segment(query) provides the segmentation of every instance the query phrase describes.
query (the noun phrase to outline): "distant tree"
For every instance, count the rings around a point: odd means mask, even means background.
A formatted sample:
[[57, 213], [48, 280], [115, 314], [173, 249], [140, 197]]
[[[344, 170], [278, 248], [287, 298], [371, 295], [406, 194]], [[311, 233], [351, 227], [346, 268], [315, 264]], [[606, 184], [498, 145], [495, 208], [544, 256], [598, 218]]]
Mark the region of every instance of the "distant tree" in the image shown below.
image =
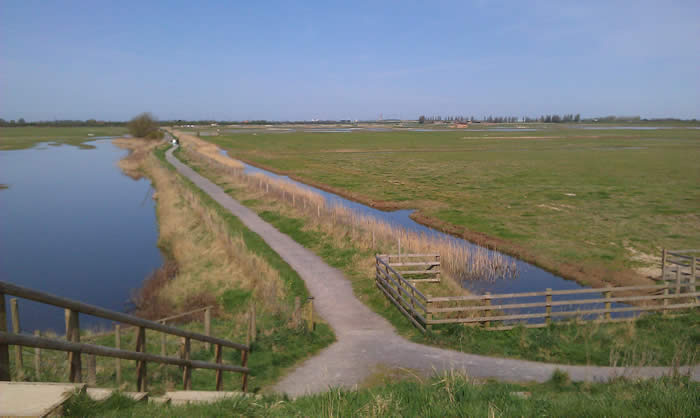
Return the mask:
[[421, 115], [418, 120], [419, 124], [423, 124], [425, 123], [425, 119], [426, 119], [424, 115]]
[[155, 118], [149, 113], [143, 113], [131, 119], [131, 120], [128, 124], [128, 128], [131, 135], [135, 137], [157, 139], [159, 126]]
[[96, 125], [97, 123], [98, 122], [94, 119], [88, 119], [87, 121], [86, 119], [86, 124], [89, 125]]
[[580, 123], [580, 114], [577, 113], [574, 118], [574, 121], [578, 123], [579, 121]]
[[26, 125], [26, 122], [24, 118], [19, 118], [17, 122], [18, 125]]

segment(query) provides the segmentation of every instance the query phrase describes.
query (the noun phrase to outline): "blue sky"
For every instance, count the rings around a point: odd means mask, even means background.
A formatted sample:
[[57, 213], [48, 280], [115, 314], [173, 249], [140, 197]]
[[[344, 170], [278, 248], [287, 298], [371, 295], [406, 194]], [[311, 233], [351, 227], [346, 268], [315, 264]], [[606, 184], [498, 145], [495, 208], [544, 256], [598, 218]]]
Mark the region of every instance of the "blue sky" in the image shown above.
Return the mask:
[[47, 120], [64, 118], [122, 120], [146, 110], [163, 119], [363, 119], [383, 117], [415, 118], [419, 115], [537, 115], [545, 113], [581, 113], [584, 117], [608, 114], [700, 118], [700, 1], [575, 1], [342, 2], [47, 1], [0, 1], [0, 117], [7, 119]]

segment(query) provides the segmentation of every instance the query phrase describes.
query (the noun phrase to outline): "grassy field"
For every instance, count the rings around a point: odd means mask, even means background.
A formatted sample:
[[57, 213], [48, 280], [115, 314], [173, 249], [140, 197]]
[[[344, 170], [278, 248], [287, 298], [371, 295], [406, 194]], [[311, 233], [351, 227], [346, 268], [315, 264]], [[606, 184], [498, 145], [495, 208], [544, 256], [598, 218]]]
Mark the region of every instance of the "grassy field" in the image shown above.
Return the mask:
[[683, 378], [670, 378], [638, 382], [619, 379], [609, 383], [571, 383], [565, 374], [556, 372], [550, 381], [542, 384], [521, 385], [495, 382], [474, 382], [457, 375], [445, 375], [422, 382], [413, 377], [406, 380], [386, 379], [386, 385], [367, 388], [356, 391], [334, 390], [319, 395], [305, 396], [292, 400], [276, 396], [232, 399], [207, 405], [165, 406], [148, 403], [137, 403], [122, 397], [113, 397], [102, 403], [95, 402], [84, 396], [72, 398], [65, 410], [65, 416], [166, 417], [217, 416], [305, 416], [322, 417], [351, 416], [390, 416], [394, 417], [457, 416], [507, 417], [538, 416], [586, 417], [593, 416], [650, 416], [683, 417], [696, 415], [700, 404], [697, 394], [700, 386]]
[[589, 284], [641, 282], [643, 276], [654, 275], [655, 271], [641, 268], [654, 267], [661, 248], [700, 248], [700, 130], [683, 128], [656, 130], [588, 130], [573, 128], [549, 127], [538, 131], [522, 132], [498, 132], [460, 131], [438, 132], [269, 133], [243, 134], [204, 138], [228, 150], [233, 156], [331, 190], [360, 201], [384, 208], [417, 208], [416, 219], [519, 256], [564, 276]]
[[[700, 353], [700, 328], [696, 326], [700, 320], [700, 314], [693, 312], [667, 316], [649, 315], [633, 323], [598, 324], [567, 322], [540, 329], [516, 328], [512, 330], [495, 332], [479, 328], [456, 325], [436, 326], [431, 334], [423, 335], [375, 288], [373, 250], [362, 246], [353, 237], [352, 229], [331, 228], [304, 215], [302, 211], [293, 209], [285, 202], [250, 189], [226, 174], [207, 165], [188, 158], [189, 152], [182, 148], [175, 152], [178, 158], [218, 184], [230, 195], [257, 212], [264, 220], [323, 258], [328, 264], [341, 270], [351, 282], [356, 296], [376, 312], [385, 317], [403, 335], [417, 342], [478, 354], [568, 364], [591, 364], [605, 366], [629, 366], [695, 364]], [[439, 288], [432, 284], [419, 286], [420, 290], [437, 295], [456, 290], [448, 288]]]
[[0, 128], [0, 150], [26, 149], [33, 147], [39, 143], [44, 142], [54, 142], [60, 144], [67, 144], [81, 147], [82, 148], [95, 148], [84, 143], [89, 142], [100, 136], [120, 136], [127, 133], [126, 127], [108, 127], [4, 127]]

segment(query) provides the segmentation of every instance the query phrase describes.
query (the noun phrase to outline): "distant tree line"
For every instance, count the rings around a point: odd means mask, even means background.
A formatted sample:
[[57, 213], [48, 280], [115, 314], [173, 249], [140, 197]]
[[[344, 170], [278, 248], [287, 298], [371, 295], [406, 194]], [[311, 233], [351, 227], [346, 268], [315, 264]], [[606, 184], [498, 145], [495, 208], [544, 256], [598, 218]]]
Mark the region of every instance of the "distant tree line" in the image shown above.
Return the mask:
[[26, 126], [49, 127], [66, 127], [99, 126], [122, 126], [126, 125], [126, 122], [120, 121], [103, 121], [94, 119], [82, 120], [64, 120], [42, 121], [26, 122], [24, 118], [20, 118], [16, 120], [6, 120], [0, 117], [0, 127], [17, 127]]
[[576, 123], [581, 121], [580, 114], [572, 114], [558, 115], [555, 114], [551, 115], [543, 115], [538, 118], [534, 118], [526, 116], [519, 117], [517, 116], [495, 116], [491, 115], [478, 118], [471, 116], [449, 116], [445, 117], [439, 116], [429, 116], [421, 115], [418, 119], [419, 124], [440, 122], [455, 123], [521, 123], [519, 122], [530, 123], [538, 122], [543, 123]]

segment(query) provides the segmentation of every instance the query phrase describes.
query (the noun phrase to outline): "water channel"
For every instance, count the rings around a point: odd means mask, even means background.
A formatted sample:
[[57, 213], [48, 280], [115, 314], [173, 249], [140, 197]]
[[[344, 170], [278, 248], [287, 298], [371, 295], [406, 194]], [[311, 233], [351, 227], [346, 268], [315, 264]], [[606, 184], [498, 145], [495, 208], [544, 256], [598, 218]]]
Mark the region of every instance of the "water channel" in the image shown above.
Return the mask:
[[[0, 280], [119, 311], [126, 311], [132, 290], [139, 288], [144, 278], [163, 263], [157, 246], [158, 230], [151, 185], [147, 179], [133, 180], [122, 173], [116, 163], [129, 152], [117, 147], [107, 138], [90, 142], [94, 149], [82, 149], [73, 146], [41, 144], [31, 149], [0, 151], [0, 182], [9, 188], [0, 190]], [[20, 299], [19, 304], [22, 332], [51, 329], [59, 333], [64, 332], [64, 313], [62, 309]], [[81, 314], [81, 327], [102, 327], [110, 323]]]

